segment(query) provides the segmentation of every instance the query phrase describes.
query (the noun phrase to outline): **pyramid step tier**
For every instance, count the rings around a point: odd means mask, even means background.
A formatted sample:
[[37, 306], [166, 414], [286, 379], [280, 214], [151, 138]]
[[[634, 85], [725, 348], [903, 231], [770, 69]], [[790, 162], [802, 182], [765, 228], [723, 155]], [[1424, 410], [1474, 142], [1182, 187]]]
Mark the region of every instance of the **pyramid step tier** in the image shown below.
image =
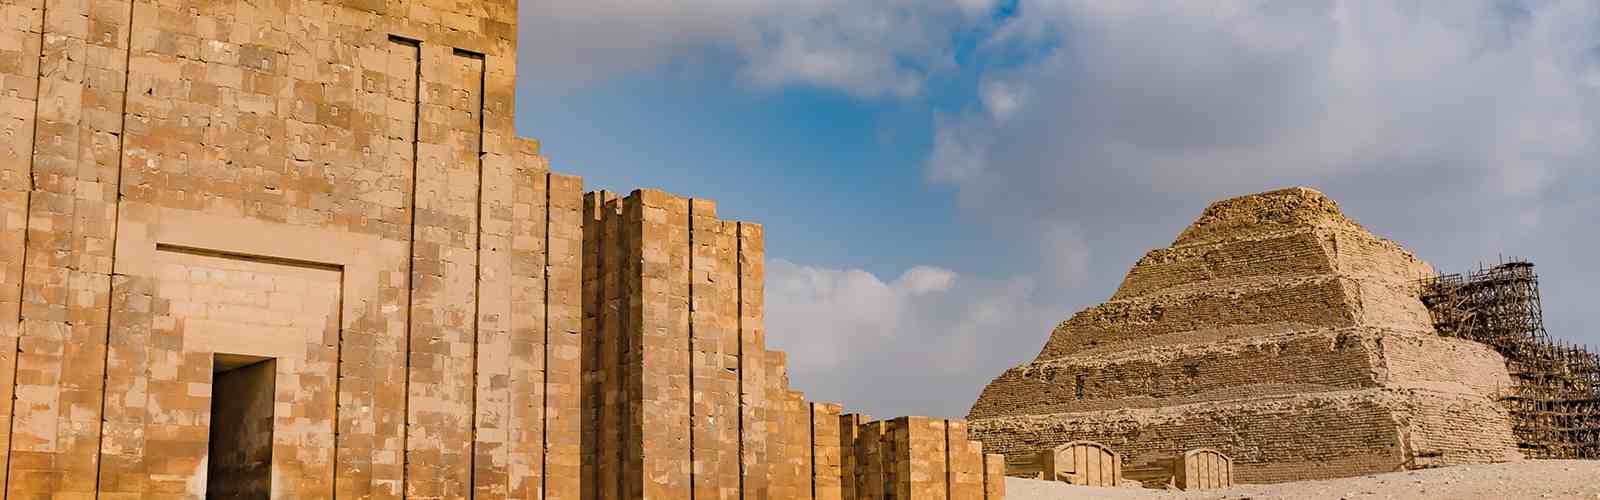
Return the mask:
[[1236, 480], [1241, 483], [1269, 483], [1354, 476], [1379, 470], [1516, 460], [1515, 445], [1506, 431], [1510, 422], [1504, 410], [1484, 396], [1426, 390], [1370, 389], [1268, 397], [1155, 408], [1042, 414], [971, 421], [970, 434], [985, 443], [986, 451], [1006, 454], [1008, 475], [1027, 477], [1036, 472], [1029, 450], [1047, 449], [1076, 439], [1100, 442], [1124, 455], [1125, 463], [1144, 463], [1195, 448], [1226, 449], [1236, 463]]
[[978, 419], [1017, 415], [1128, 408], [1146, 408], [1255, 397], [1387, 387], [1427, 389], [1498, 397], [1511, 385], [1500, 357], [1484, 345], [1464, 340], [1439, 337], [1430, 333], [1365, 327], [1348, 327], [1229, 338], [1212, 342], [1166, 345], [1140, 349], [1076, 355], [1026, 364], [1006, 371], [985, 389], [967, 418]]
[[1342, 228], [1298, 227], [1274, 232], [1254, 233], [1234, 239], [1150, 250], [1130, 271], [1112, 298], [1116, 300], [1153, 295], [1188, 292], [1196, 289], [1223, 288], [1232, 280], [1303, 277], [1328, 274], [1339, 274], [1381, 281], [1410, 282], [1433, 273], [1432, 267], [1392, 242], [1365, 232]]
[[1364, 325], [1419, 330], [1428, 330], [1428, 312], [1404, 284], [1355, 279], [1339, 275], [1330, 274], [1295, 278], [1277, 278], [1183, 293], [1115, 300], [1085, 309], [1057, 327], [1036, 359], [1049, 360], [1075, 354], [1113, 349], [1137, 349], [1163, 341], [1158, 337], [1192, 332], [1236, 330], [1267, 334], [1304, 330]]

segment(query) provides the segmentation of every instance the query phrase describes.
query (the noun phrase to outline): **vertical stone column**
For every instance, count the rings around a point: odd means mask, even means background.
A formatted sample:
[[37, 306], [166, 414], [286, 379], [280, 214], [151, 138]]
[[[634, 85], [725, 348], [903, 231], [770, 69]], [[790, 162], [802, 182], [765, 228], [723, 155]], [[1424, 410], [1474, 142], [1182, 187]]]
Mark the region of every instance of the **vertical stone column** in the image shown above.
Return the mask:
[[[12, 377], [16, 372], [17, 341], [22, 293], [23, 264], [28, 228], [29, 196], [32, 189], [32, 170], [42, 38], [43, 0], [20, 0], [0, 5], [0, 62], [0, 96], [0, 158], [0, 380], [5, 380], [0, 385], [0, 467], [9, 467], [13, 385]], [[0, 492], [7, 487], [0, 478]]]
[[809, 460], [810, 430], [808, 409], [801, 395], [787, 389], [786, 366], [786, 356], [783, 352], [767, 351], [766, 360], [768, 416], [771, 432], [766, 436], [767, 485], [770, 498], [805, 498], [810, 496], [809, 487], [810, 481]]
[[855, 499], [860, 497], [859, 483], [862, 472], [861, 461], [859, 450], [863, 424], [872, 418], [859, 414], [851, 413], [839, 416], [840, 426], [839, 435], [840, 457], [841, 497], [847, 499]]
[[[644, 205], [634, 196], [629, 196], [618, 200], [621, 212], [619, 232], [622, 248], [619, 254], [620, 263], [623, 324], [618, 336], [623, 339], [619, 383], [624, 387], [621, 449], [622, 457], [619, 475], [622, 498], [632, 498], [643, 495], [645, 490], [645, 437], [643, 428], [646, 392], [643, 369], [646, 347], [642, 338], [646, 319], [647, 299], [644, 294], [645, 286], [643, 254], [645, 246], [641, 228], [645, 219]], [[658, 308], [665, 302], [658, 298]], [[665, 256], [658, 256], [658, 260], [665, 261]]]
[[642, 477], [642, 496], [646, 498], [677, 499], [688, 497], [692, 488], [691, 467], [690, 379], [689, 290], [689, 232], [688, 201], [653, 190], [639, 190], [626, 199], [631, 208], [636, 207], [638, 217], [629, 216], [633, 232], [638, 235], [639, 291], [636, 295], [641, 322], [638, 326], [637, 379], [640, 389], [634, 427], [639, 429], [640, 464], [634, 473]]
[[[363, 86], [353, 125], [358, 144], [375, 152], [361, 157], [368, 175], [375, 179], [361, 198], [373, 201], [375, 216], [360, 225], [380, 229], [384, 238], [377, 281], [378, 295], [371, 301], [349, 301], [355, 316], [346, 320], [340, 341], [338, 412], [335, 493], [340, 498], [400, 498], [402, 491], [404, 426], [406, 419], [406, 385], [407, 369], [407, 339], [410, 290], [411, 240], [415, 200], [416, 146], [420, 100], [420, 46], [410, 41], [382, 36], [362, 37], [358, 62], [374, 84]], [[309, 200], [290, 203], [289, 212], [314, 212]]]
[[743, 493], [742, 500], [770, 498], [769, 437], [775, 434], [768, 388], [770, 383], [767, 373], [767, 356], [764, 339], [764, 232], [760, 224], [734, 223], [737, 235], [736, 252], [738, 299], [736, 308], [739, 349], [738, 389], [740, 406], [740, 445]]
[[1005, 495], [1005, 456], [1001, 454], [984, 454], [983, 459], [984, 477], [984, 500], [1002, 500]]
[[[543, 496], [538, 498], [554, 500], [576, 500], [580, 498], [583, 479], [582, 457], [583, 397], [582, 391], [583, 363], [582, 327], [584, 302], [581, 295], [583, 274], [581, 254], [584, 234], [582, 181], [579, 177], [551, 174], [549, 178], [549, 217], [546, 303], [545, 364], [543, 420]], [[531, 495], [516, 498], [536, 498]]]
[[764, 489], [757, 493], [763, 498], [792, 498], [794, 486], [794, 469], [786, 461], [789, 444], [789, 430], [790, 420], [789, 393], [777, 382], [782, 380], [782, 366], [785, 354], [778, 351], [768, 351], [760, 369], [767, 383], [764, 388], [766, 435], [762, 443], [765, 448], [762, 465]]
[[910, 498], [940, 500], [948, 498], [946, 461], [947, 456], [945, 420], [925, 417], [902, 417], [896, 420], [896, 447], [900, 454], [897, 460], [901, 464], [898, 469], [902, 475], [896, 485], [900, 498]]
[[[130, 1], [102, 0], [92, 5], [10, 4], [6, 10], [7, 23], [42, 23], [42, 40], [37, 58], [35, 111], [22, 110], [34, 118], [32, 158], [21, 167], [7, 160], [10, 180], [30, 179], [31, 193], [25, 198], [27, 235], [21, 271], [20, 317], [14, 369], [16, 383], [12, 405], [8, 492], [17, 496], [56, 497], [92, 493], [97, 482], [104, 366], [109, 313], [117, 195], [122, 153], [122, 124], [131, 19]], [[33, 65], [28, 61], [7, 70], [7, 87], [26, 91], [29, 87], [20, 71]], [[6, 36], [28, 51], [32, 42], [13, 24]], [[9, 205], [7, 227], [14, 227], [17, 220], [14, 205]], [[19, 168], [28, 168], [30, 173], [18, 179]]]
[[476, 346], [477, 242], [478, 238], [480, 122], [483, 60], [444, 47], [423, 45], [423, 101], [419, 128], [415, 239], [413, 243], [412, 312], [406, 490], [409, 498], [452, 498], [468, 496], [471, 483], [474, 367]]
[[508, 374], [510, 391], [507, 407], [509, 423], [506, 438], [510, 446], [507, 457], [506, 482], [507, 497], [515, 499], [539, 499], [546, 476], [546, 389], [549, 381], [546, 377], [549, 280], [547, 274], [550, 229], [554, 224], [550, 206], [556, 197], [552, 188], [554, 177], [536, 156], [536, 145], [530, 141], [525, 145], [530, 151], [517, 155], [524, 163], [512, 175], [516, 188], [511, 220], [513, 235], [509, 242], [511, 255], [508, 271], [515, 277], [511, 289], [511, 305], [507, 313], [511, 331]]
[[[548, 173], [542, 161], [496, 176], [514, 191], [492, 196], [493, 190], [485, 189], [485, 232], [480, 314], [476, 479], [477, 498], [575, 498], [578, 493], [579, 441], [579, 304], [581, 179]], [[512, 233], [501, 239], [489, 239], [490, 228], [507, 227]], [[491, 205], [497, 196], [510, 199], [502, 206]]]
[[893, 486], [895, 473], [894, 455], [894, 434], [895, 424], [891, 421], [872, 421], [862, 425], [856, 447], [858, 475], [856, 484], [857, 498], [865, 500], [884, 499], [895, 493]]
[[581, 500], [597, 500], [603, 476], [600, 472], [602, 423], [605, 399], [605, 354], [608, 343], [604, 341], [600, 328], [604, 295], [601, 271], [603, 191], [583, 194], [582, 221], [582, 308], [581, 336], [582, 376], [581, 397], [583, 405], [581, 419]]
[[629, 362], [635, 341], [627, 330], [638, 321], [632, 315], [629, 289], [638, 280], [628, 279], [629, 259], [625, 258], [632, 239], [624, 227], [625, 210], [621, 199], [612, 193], [600, 192], [596, 201], [599, 209], [599, 251], [600, 256], [599, 329], [596, 333], [602, 359], [598, 370], [602, 380], [602, 403], [599, 418], [597, 489], [599, 499], [626, 498], [638, 489], [627, 481], [625, 470], [629, 463], [630, 437], [638, 434], [629, 425], [633, 409], [632, 401], [633, 387], [628, 377]]
[[740, 428], [738, 307], [737, 224], [718, 220], [714, 202], [691, 199], [692, 227], [691, 312], [693, 389], [695, 498], [714, 499], [738, 498], [740, 493]]
[[945, 420], [945, 447], [948, 453], [946, 459], [946, 475], [945, 480], [948, 488], [950, 500], [984, 500], [984, 456], [981, 442], [969, 440], [966, 422], [958, 420]]
[[816, 500], [843, 500], [842, 479], [842, 470], [843, 450], [847, 447], [841, 446], [841, 437], [844, 433], [841, 427], [841, 408], [838, 404], [820, 403], [809, 403], [811, 421], [809, 426], [811, 430], [810, 449], [811, 488], [810, 497]]
[[[521, 425], [542, 436], [544, 374], [533, 372], [531, 385], [525, 378], [513, 378], [514, 374], [526, 377], [530, 375], [527, 365], [545, 362], [543, 288], [544, 284], [543, 241], [535, 244], [530, 241], [544, 239], [545, 200], [538, 200], [537, 218], [530, 202], [521, 221], [513, 215], [519, 190], [548, 194], [548, 185], [535, 188], [529, 184], [548, 184], [548, 175], [524, 175], [506, 154], [485, 154], [481, 156], [480, 220], [477, 247], [478, 269], [476, 331], [472, 432], [472, 498], [486, 500], [509, 499], [511, 474], [542, 474], [542, 458], [515, 472], [511, 468], [511, 452], [517, 447], [512, 438], [521, 436]], [[525, 409], [513, 407], [513, 388], [530, 391], [518, 396], [540, 398], [541, 402]], [[520, 253], [512, 246], [514, 240], [522, 240], [533, 252]], [[529, 315], [538, 326], [524, 323], [518, 331], [517, 316]], [[541, 300], [529, 300], [536, 289]], [[514, 302], [524, 307], [518, 315]], [[517, 264], [531, 269], [513, 269]]]
[[[173, 432], [150, 433], [149, 424], [155, 420], [149, 411], [152, 404], [172, 404], [173, 398], [153, 394], [149, 388], [162, 385], [162, 379], [169, 379], [172, 367], [169, 361], [182, 356], [169, 346], [181, 345], [181, 338], [174, 335], [174, 325], [154, 323], [152, 314], [172, 308], [168, 301], [153, 299], [157, 285], [151, 277], [125, 271], [119, 263], [118, 270], [124, 277], [116, 282], [110, 319], [114, 334], [110, 337], [103, 408], [104, 412], [99, 494], [105, 498], [142, 498], [152, 488], [159, 488], [164, 481], [150, 481], [148, 463], [154, 459], [172, 463], [171, 457], [151, 457], [152, 447], [171, 446], [171, 441], [162, 442], [162, 434], [171, 439]], [[131, 221], [154, 220], [156, 216], [147, 203], [125, 201], [121, 213], [125, 234], [139, 231]], [[136, 152], [148, 138], [130, 126], [126, 144], [131, 156], [141, 156]], [[204, 433], [209, 429], [191, 429], [190, 438], [195, 439], [194, 430]], [[210, 370], [210, 360], [206, 360], [205, 369]], [[203, 465], [196, 463], [194, 473]], [[207, 376], [203, 383], [211, 384]]]

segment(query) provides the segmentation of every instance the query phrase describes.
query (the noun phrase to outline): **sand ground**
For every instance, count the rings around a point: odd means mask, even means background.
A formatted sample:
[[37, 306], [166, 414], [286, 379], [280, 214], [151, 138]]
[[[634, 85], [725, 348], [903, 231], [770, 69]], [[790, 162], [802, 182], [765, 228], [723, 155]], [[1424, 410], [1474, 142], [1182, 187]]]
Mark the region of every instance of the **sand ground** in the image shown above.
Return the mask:
[[1092, 488], [1008, 477], [1006, 487], [1008, 500], [1099, 499], [1114, 500], [1140, 500], [1173, 499], [1191, 500], [1212, 499], [1220, 500], [1317, 499], [1349, 500], [1406, 499], [1498, 500], [1503, 499], [1600, 499], [1600, 461], [1530, 460], [1512, 463], [1461, 466], [1382, 474], [1350, 478], [1265, 485], [1241, 485], [1230, 489], [1205, 492], [1185, 492], [1135, 488]]

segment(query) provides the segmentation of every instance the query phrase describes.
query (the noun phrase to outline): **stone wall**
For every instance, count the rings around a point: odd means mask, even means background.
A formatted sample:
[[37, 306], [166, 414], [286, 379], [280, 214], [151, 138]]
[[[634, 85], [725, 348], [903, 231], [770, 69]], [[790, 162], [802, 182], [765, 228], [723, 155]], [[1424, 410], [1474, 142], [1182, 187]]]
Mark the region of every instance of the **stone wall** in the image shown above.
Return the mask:
[[[955, 498], [999, 498], [982, 496], [983, 458], [980, 445], [968, 440], [961, 422], [909, 417], [882, 423], [863, 423], [858, 416], [841, 417], [842, 407], [809, 401], [788, 386], [784, 353], [766, 350], [762, 325], [764, 231], [758, 224], [719, 220], [713, 203], [644, 189], [625, 196], [600, 191], [586, 196], [584, 214], [585, 307], [582, 356], [588, 396], [583, 415], [585, 493], [601, 498], [733, 498], [746, 495], [762, 498], [877, 498], [912, 490], [945, 493], [945, 485], [975, 485]], [[900, 470], [913, 465], [929, 469], [878, 481], [878, 489], [861, 488], [859, 474], [864, 466]], [[861, 442], [879, 443], [895, 452], [867, 457], [857, 453]], [[870, 438], [861, 429], [883, 427]]]
[[875, 421], [863, 415], [847, 414], [837, 419], [842, 430], [840, 452], [846, 465], [840, 468], [845, 498], [947, 499], [951, 500], [1004, 498], [1004, 457], [996, 454], [984, 454], [982, 443], [968, 440], [967, 427], [964, 421], [914, 417]]
[[0, 405], [0, 487], [12, 498], [201, 498], [207, 487], [212, 402], [233, 396], [212, 381], [219, 353], [274, 360], [270, 487], [273, 498], [839, 498], [838, 408], [811, 403], [787, 388], [782, 353], [766, 352], [762, 327], [762, 236], [759, 226], [716, 219], [714, 204], [653, 192], [584, 194], [581, 179], [551, 172], [536, 143], [513, 132], [517, 2], [413, 0], [86, 0], [0, 0], [0, 320], [0, 390], [12, 403]]

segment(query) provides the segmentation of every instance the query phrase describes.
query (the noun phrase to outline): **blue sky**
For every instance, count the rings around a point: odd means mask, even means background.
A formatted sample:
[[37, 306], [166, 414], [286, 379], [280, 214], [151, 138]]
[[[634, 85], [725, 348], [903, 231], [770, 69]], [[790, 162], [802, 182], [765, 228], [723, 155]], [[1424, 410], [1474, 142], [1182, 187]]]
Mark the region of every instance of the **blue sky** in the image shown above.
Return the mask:
[[1293, 185], [1310, 185], [1330, 194], [1357, 220], [1445, 270], [1458, 270], [1501, 255], [1531, 257], [1544, 273], [1547, 320], [1554, 335], [1577, 341], [1600, 341], [1583, 314], [1593, 311], [1600, 275], [1593, 260], [1600, 209], [1600, 13], [1592, 2], [1420, 2], [1397, 6], [1368, 2], [1140, 2], [939, 0], [525, 0], [522, 4], [518, 128], [541, 140], [555, 170], [584, 176], [589, 189], [657, 188], [718, 201], [722, 215], [767, 225], [769, 343], [790, 352], [793, 382], [810, 396], [881, 414], [960, 416], [989, 378], [1035, 354], [1053, 324], [1109, 296], [1129, 266], [1147, 249], [1164, 246], [1213, 199]]

